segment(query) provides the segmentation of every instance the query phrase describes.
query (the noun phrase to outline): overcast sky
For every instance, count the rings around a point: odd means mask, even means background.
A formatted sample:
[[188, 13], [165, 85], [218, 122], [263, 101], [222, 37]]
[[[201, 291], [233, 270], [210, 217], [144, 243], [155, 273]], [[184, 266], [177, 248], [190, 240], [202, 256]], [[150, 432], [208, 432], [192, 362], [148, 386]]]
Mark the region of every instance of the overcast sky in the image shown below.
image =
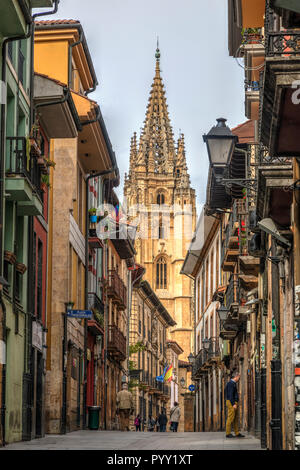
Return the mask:
[[121, 185], [116, 192], [122, 200], [124, 173], [128, 170], [130, 139], [134, 131], [139, 132], [144, 120], [147, 103], [155, 69], [155, 52], [157, 35], [160, 42], [162, 75], [166, 90], [171, 121], [176, 139], [180, 128], [185, 135], [188, 166], [192, 184], [196, 191], [198, 204], [204, 203], [208, 166], [208, 160], [206, 150], [202, 141], [202, 135], [210, 130], [217, 117], [227, 117], [229, 126], [233, 127], [245, 121], [244, 108], [243, 69], [228, 55], [227, 42], [227, 0], [61, 0], [56, 18], [80, 20], [83, 25], [99, 83], [97, 90], [89, 96], [99, 102], [117, 158], [121, 176]]

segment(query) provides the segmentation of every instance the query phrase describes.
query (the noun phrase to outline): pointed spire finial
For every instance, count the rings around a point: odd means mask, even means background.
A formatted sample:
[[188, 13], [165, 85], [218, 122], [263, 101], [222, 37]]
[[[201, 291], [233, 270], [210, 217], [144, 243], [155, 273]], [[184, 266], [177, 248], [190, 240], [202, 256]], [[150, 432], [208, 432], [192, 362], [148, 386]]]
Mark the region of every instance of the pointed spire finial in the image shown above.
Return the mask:
[[155, 56], [157, 60], [158, 62], [160, 58], [159, 40], [159, 37], [157, 37], [157, 47]]

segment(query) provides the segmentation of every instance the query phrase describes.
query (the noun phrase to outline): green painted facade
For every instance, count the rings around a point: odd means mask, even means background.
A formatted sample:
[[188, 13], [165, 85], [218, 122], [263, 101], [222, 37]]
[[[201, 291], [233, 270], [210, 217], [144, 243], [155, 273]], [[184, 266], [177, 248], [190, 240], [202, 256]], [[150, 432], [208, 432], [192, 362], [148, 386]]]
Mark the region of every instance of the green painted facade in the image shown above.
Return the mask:
[[[29, 98], [30, 84], [30, 39], [19, 41], [13, 41], [9, 50], [9, 57], [6, 65], [7, 69], [7, 102], [6, 125], [6, 166], [4, 228], [4, 250], [12, 252], [16, 255], [16, 262], [28, 265], [28, 217], [19, 215], [18, 205], [32, 200], [33, 196], [31, 187], [26, 178], [13, 173], [9, 177], [7, 172], [11, 169], [15, 172], [17, 167], [15, 139], [11, 141], [7, 138], [28, 137], [30, 130], [30, 102]], [[7, 355], [6, 386], [6, 417], [5, 421], [6, 427], [5, 434], [7, 442], [22, 441], [23, 385], [23, 378], [27, 362], [25, 358], [28, 317], [27, 312], [27, 280], [28, 270], [22, 275], [17, 273], [14, 266], [5, 261], [4, 273], [10, 287], [4, 291], [4, 298], [6, 309], [7, 343], [6, 347]]]
[[[2, 63], [3, 40], [24, 35], [28, 32], [28, 19], [24, 16], [21, 6], [27, 7], [29, 16], [31, 6], [52, 6], [52, 0], [36, 0], [32, 2], [13, 0], [7, 0], [0, 3], [0, 44], [1, 48], [0, 63], [2, 77], [2, 67], [6, 66], [6, 81], [4, 89], [6, 97], [5, 128], [5, 151], [1, 158], [5, 157], [5, 189], [3, 230], [4, 228], [4, 256], [3, 275], [10, 285], [3, 290], [3, 299], [6, 310], [6, 380], [5, 403], [5, 439], [7, 443], [30, 438], [30, 414], [26, 405], [30, 402], [30, 367], [29, 348], [32, 322], [27, 310], [27, 304], [29, 292], [27, 287], [28, 277], [29, 216], [42, 214], [42, 202], [34, 192], [34, 188], [26, 176], [29, 165], [28, 144], [26, 140], [30, 133], [30, 116], [31, 38], [9, 42], [6, 47], [7, 53], [6, 65]], [[18, 271], [15, 264], [9, 262], [8, 252], [14, 253], [16, 259], [15, 263], [22, 263], [28, 268], [23, 274]]]

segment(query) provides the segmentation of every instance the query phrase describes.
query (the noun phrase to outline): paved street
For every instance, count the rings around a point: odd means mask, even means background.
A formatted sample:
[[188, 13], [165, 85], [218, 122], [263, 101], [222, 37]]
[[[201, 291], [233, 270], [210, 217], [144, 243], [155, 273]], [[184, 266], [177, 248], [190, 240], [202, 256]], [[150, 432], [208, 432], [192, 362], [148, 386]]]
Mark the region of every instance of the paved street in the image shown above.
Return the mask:
[[8, 445], [5, 449], [10, 450], [112, 450], [199, 450], [260, 450], [260, 441], [256, 439], [251, 435], [246, 434], [245, 439], [226, 439], [224, 433], [213, 432], [205, 433], [154, 433], [142, 432], [138, 433], [132, 432], [125, 433], [114, 431], [78, 431], [63, 435], [53, 435], [40, 439]]

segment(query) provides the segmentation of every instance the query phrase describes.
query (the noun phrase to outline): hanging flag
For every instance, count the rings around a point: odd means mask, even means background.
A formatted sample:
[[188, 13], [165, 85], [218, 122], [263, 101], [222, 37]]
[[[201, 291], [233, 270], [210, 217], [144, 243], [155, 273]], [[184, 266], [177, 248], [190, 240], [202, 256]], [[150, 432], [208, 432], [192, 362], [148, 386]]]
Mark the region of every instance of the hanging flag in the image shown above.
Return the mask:
[[169, 381], [169, 383], [172, 379], [173, 375], [173, 365], [171, 364], [167, 370], [164, 377], [164, 381]]
[[162, 375], [156, 377], [156, 381], [163, 382], [164, 380], [164, 379], [168, 366], [166, 366], [164, 370]]

